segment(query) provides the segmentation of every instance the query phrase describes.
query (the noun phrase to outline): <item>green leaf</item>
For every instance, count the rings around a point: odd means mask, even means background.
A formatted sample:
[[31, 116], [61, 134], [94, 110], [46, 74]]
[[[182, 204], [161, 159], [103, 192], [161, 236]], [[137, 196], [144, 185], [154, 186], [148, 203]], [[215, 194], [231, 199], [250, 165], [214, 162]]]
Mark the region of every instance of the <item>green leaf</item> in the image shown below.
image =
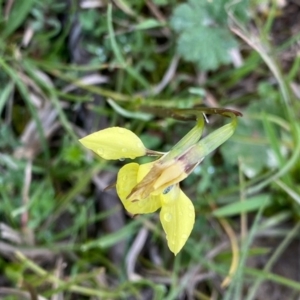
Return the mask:
[[158, 5], [159, 6], [164, 6], [168, 4], [168, 0], [153, 0], [154, 4]]
[[[171, 26], [179, 35], [177, 48], [177, 52], [187, 61], [196, 63], [199, 69], [204, 70], [216, 70], [220, 65], [230, 63], [231, 59], [229, 52], [232, 49], [237, 47], [237, 43], [234, 37], [226, 26], [227, 18], [227, 14], [225, 9], [226, 5], [231, 2], [227, 0], [216, 0], [212, 1], [202, 0], [189, 0], [188, 3], [180, 4], [174, 11], [171, 21]], [[239, 12], [246, 9], [246, 1], [242, 1], [243, 3], [239, 7]], [[232, 9], [234, 12], [234, 7]]]
[[149, 18], [151, 19], [147, 19], [138, 24], [133, 28], [136, 30], [145, 30], [155, 28], [164, 26], [163, 25], [163, 23], [158, 21], [155, 19]]
[[279, 165], [274, 152], [266, 135], [263, 124], [261, 120], [263, 116], [262, 112], [266, 115], [265, 118], [270, 118], [273, 116], [280, 115], [280, 107], [274, 104], [276, 101], [276, 95], [278, 98], [278, 93], [274, 96], [274, 90], [264, 85], [259, 85], [259, 93], [263, 101], [254, 101], [248, 105], [248, 108], [244, 111], [245, 117], [239, 120], [239, 125], [236, 130], [234, 137], [225, 144], [221, 146], [220, 150], [226, 162], [232, 165], [236, 165], [239, 157], [241, 160], [243, 172], [250, 178], [254, 177], [264, 170], [264, 168], [277, 168]]
[[204, 70], [213, 70], [217, 69], [221, 65], [230, 63], [231, 59], [229, 53], [229, 51], [237, 46], [237, 44], [232, 36], [228, 30], [224, 28], [210, 28], [200, 29], [196, 27], [180, 35], [178, 42], [178, 46], [177, 50], [185, 59], [187, 61], [196, 63], [199, 69]]
[[133, 221], [120, 229], [120, 230], [113, 232], [114, 233], [104, 235], [96, 240], [90, 241], [82, 245], [81, 248], [82, 251], [86, 251], [92, 248], [104, 248], [102, 249], [108, 248], [114, 245], [120, 241], [126, 240], [127, 239], [134, 234], [137, 229], [137, 228], [141, 226], [141, 219], [136, 219], [138, 220]]
[[0, 92], [0, 116], [1, 114], [3, 109], [6, 104], [7, 100], [8, 101], [11, 94], [14, 86], [12, 82], [6, 84]]
[[13, 7], [3, 31], [1, 33], [1, 38], [4, 39], [6, 38], [14, 32], [20, 25], [24, 23], [24, 21], [31, 10], [35, 2], [35, 0], [28, 0], [24, 1], [15, 1], [13, 5]]
[[147, 121], [151, 120], [152, 116], [149, 114], [141, 112], [133, 112], [125, 109], [120, 106], [114, 101], [111, 99], [107, 99], [108, 104], [119, 114], [124, 117], [129, 118], [142, 120]]
[[258, 210], [261, 206], [266, 206], [270, 204], [271, 202], [270, 196], [266, 194], [262, 194], [248, 199], [247, 200], [229, 204], [225, 206], [215, 210], [213, 213], [214, 216], [221, 217], [226, 217], [254, 211]]

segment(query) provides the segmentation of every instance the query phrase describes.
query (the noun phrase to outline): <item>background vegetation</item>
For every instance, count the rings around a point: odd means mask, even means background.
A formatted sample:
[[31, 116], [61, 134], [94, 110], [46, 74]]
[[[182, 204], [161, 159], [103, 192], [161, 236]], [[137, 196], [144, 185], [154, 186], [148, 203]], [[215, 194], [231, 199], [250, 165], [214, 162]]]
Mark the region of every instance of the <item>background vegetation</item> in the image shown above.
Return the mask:
[[[152, 0], [116, 1], [1, 0], [0, 5], [0, 294], [2, 299], [243, 299], [298, 299], [300, 292], [299, 274], [300, 132], [299, 22], [300, 6], [298, 1], [270, 0], [256, 1], [198, 0], [180, 1]], [[121, 206], [114, 189], [102, 192], [104, 188], [114, 182], [118, 170], [125, 162], [110, 163], [98, 158], [81, 147], [77, 140], [89, 133], [111, 126], [124, 126], [138, 134], [148, 148], [163, 151], [168, 149], [194, 125], [156, 116], [138, 110], [140, 105], [188, 108], [198, 105], [213, 107], [230, 107], [243, 112], [236, 134], [217, 151], [206, 159], [181, 186], [194, 202], [197, 218], [192, 234], [181, 253], [176, 257], [168, 250], [157, 213], [131, 219]], [[206, 133], [220, 127], [224, 119], [214, 115], [207, 126]], [[228, 286], [221, 285], [225, 277]]]

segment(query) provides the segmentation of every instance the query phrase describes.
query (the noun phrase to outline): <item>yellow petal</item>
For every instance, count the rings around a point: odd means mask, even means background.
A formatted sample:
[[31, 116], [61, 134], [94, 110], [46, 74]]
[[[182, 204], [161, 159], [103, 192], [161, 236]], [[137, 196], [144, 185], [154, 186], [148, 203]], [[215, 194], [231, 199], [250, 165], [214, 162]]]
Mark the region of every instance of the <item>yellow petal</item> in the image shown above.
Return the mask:
[[146, 163], [139, 166], [138, 174], [137, 175], [137, 179], [138, 183], [142, 181], [148, 173], [149, 173], [153, 166], [157, 161], [153, 161], [153, 162]]
[[105, 159], [111, 160], [125, 158], [129, 158], [133, 159], [140, 156], [144, 156], [146, 153], [146, 149], [142, 142], [134, 133], [127, 129], [118, 127], [112, 127], [91, 134], [79, 140], [85, 147], [93, 151], [100, 156]]
[[161, 207], [161, 200], [160, 196], [149, 195], [149, 197], [142, 199], [136, 199], [130, 200], [126, 198], [130, 193], [133, 188], [137, 183], [137, 180], [140, 167], [145, 168], [136, 163], [129, 163], [122, 167], [118, 173], [117, 182], [116, 186], [117, 192], [126, 210], [132, 214], [140, 214], [151, 213], [155, 211]]
[[195, 218], [195, 212], [194, 207], [190, 199], [180, 190], [179, 185], [175, 185], [170, 191], [165, 194], [161, 194], [162, 202], [162, 208], [160, 214], [160, 219], [167, 238], [168, 244], [169, 249], [176, 255], [182, 248], [186, 242], [192, 230], [194, 224]]

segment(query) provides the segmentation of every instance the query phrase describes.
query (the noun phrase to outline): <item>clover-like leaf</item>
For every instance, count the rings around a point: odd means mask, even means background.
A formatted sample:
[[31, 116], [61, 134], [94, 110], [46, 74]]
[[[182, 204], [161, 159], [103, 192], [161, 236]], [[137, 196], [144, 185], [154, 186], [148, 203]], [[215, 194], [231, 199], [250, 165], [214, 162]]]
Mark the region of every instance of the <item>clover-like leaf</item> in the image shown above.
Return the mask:
[[[174, 30], [179, 33], [177, 45], [177, 52], [187, 61], [196, 63], [200, 70], [214, 70], [222, 64], [227, 64], [231, 62], [230, 50], [237, 47], [237, 42], [232, 34], [226, 26], [227, 19], [226, 6], [231, 2], [227, 0], [217, 0], [213, 1], [201, 0], [189, 0], [188, 2], [180, 5], [175, 9], [171, 21], [171, 25]], [[246, 11], [246, 1], [243, 0], [236, 11], [234, 6], [230, 9], [237, 12], [241, 17], [243, 11]]]

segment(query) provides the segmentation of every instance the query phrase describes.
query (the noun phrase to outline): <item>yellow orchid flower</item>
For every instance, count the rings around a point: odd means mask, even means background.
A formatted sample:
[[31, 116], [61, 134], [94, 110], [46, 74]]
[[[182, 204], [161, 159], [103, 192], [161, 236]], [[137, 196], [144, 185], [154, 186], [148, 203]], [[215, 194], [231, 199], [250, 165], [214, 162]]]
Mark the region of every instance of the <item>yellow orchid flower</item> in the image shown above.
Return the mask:
[[154, 166], [156, 162], [140, 165], [136, 163], [129, 163], [121, 168], [118, 174], [116, 188], [119, 196], [126, 210], [135, 215], [138, 214], [152, 213], [161, 208], [160, 215], [160, 220], [167, 237], [169, 249], [176, 255], [182, 248], [190, 234], [194, 224], [195, 218], [195, 212], [194, 207], [191, 201], [181, 190], [178, 183], [169, 186], [161, 192], [156, 191], [151, 193], [146, 198], [137, 198], [132, 200], [128, 196], [136, 185], [143, 180]]
[[202, 117], [198, 119], [195, 127], [184, 137], [167, 153], [160, 153], [147, 149], [142, 142], [134, 133], [127, 129], [118, 127], [109, 128], [90, 134], [79, 141], [87, 148], [93, 151], [103, 158], [108, 159], [113, 159], [134, 158], [146, 155], [160, 155], [160, 158], [152, 162], [140, 165], [136, 163], [129, 163], [123, 166], [118, 173], [116, 187], [117, 192], [126, 210], [133, 215], [140, 214], [152, 213], [161, 208], [160, 215], [160, 220], [165, 231], [169, 249], [176, 255], [183, 247], [191, 233], [195, 220], [195, 212], [194, 207], [191, 201], [179, 187], [179, 182], [186, 178], [203, 159], [208, 154], [214, 150], [228, 139], [233, 133], [236, 127], [237, 119], [234, 113], [226, 113], [232, 118], [232, 122], [220, 128], [200, 141], [204, 125], [204, 121]]

